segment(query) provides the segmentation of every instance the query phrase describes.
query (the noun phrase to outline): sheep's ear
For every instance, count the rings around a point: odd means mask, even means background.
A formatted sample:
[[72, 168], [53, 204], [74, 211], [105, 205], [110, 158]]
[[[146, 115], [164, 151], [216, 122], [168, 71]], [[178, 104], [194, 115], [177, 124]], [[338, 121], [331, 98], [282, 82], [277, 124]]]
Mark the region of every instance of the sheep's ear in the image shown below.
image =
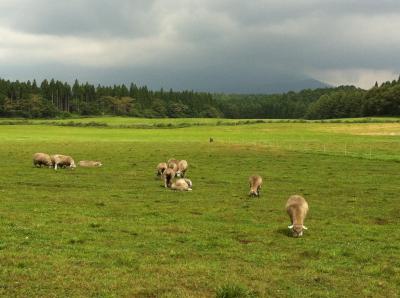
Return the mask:
[[288, 226], [289, 229], [292, 229], [293, 227], [293, 225]]
[[303, 225], [303, 229], [305, 230], [309, 230], [308, 229], [307, 227]]

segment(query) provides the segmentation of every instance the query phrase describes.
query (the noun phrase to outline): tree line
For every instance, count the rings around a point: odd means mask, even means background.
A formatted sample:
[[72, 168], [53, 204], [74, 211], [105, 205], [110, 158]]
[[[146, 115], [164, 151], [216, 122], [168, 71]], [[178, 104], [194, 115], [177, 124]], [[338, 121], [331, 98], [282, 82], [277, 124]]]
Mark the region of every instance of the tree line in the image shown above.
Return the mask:
[[77, 80], [71, 85], [65, 82], [50, 80], [43, 80], [39, 85], [36, 80], [24, 82], [0, 79], [0, 116], [7, 117], [44, 118], [97, 115], [116, 115], [153, 118], [162, 117], [214, 117], [237, 118], [284, 118], [323, 119], [370, 116], [400, 116], [400, 79], [379, 84], [377, 82], [373, 88], [366, 90], [350, 86], [342, 86], [333, 88], [309, 89], [281, 94], [213, 94], [204, 92], [163, 90], [153, 91], [144, 86], [138, 86], [132, 82], [129, 87], [123, 84], [110, 86], [93, 85], [88, 83], [81, 83]]

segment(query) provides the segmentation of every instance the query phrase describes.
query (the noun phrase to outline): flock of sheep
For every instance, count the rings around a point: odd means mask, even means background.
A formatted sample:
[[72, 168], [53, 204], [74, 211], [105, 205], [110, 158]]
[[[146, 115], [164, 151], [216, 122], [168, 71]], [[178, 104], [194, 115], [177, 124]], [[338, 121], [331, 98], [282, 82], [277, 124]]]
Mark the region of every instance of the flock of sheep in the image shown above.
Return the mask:
[[[188, 164], [186, 160], [169, 159], [167, 162], [163, 162], [158, 164], [157, 169], [157, 175], [161, 177], [164, 181], [165, 188], [169, 188], [173, 190], [188, 191], [192, 191], [192, 180], [185, 178], [186, 172], [188, 168]], [[176, 177], [180, 179], [173, 180]]]
[[[36, 167], [40, 167], [44, 166], [46, 167], [53, 168], [56, 170], [59, 168], [76, 168], [76, 164], [71, 156], [63, 155], [59, 154], [51, 155], [44, 153], [35, 153], [33, 156], [33, 165]], [[101, 167], [102, 163], [99, 161], [94, 161], [84, 160], [79, 162], [79, 166], [84, 167]]]
[[[192, 180], [185, 178], [186, 172], [188, 168], [188, 164], [186, 160], [177, 160], [173, 158], [165, 162], [159, 163], [157, 166], [157, 176], [160, 176], [164, 181], [164, 186], [173, 190], [188, 191], [192, 191]], [[285, 207], [291, 221], [291, 225], [287, 227], [291, 230], [294, 237], [301, 237], [303, 234], [303, 230], [308, 230], [304, 225], [304, 220], [308, 212], [308, 203], [302, 196], [296, 195], [291, 195], [288, 200]], [[248, 196], [255, 196], [259, 197], [261, 188], [263, 181], [261, 176], [257, 175], [254, 175], [249, 178], [250, 191]], [[179, 179], [173, 180], [176, 176]]]
[[[185, 160], [177, 160], [173, 158], [165, 162], [159, 163], [157, 167], [157, 175], [163, 179], [165, 188], [182, 191], [191, 191], [193, 185], [191, 180], [185, 177], [188, 167], [188, 162]], [[308, 212], [308, 204], [302, 196], [294, 195], [290, 196], [286, 204], [286, 209], [291, 221], [291, 225], [287, 227], [291, 230], [294, 237], [299, 237], [303, 235], [303, 230], [308, 230], [304, 225], [304, 220]], [[58, 154], [53, 155], [49, 155], [45, 153], [35, 153], [33, 157], [33, 163], [35, 167], [40, 167], [45, 166], [56, 170], [59, 168], [76, 168], [76, 165], [72, 157]], [[249, 178], [250, 191], [248, 196], [255, 196], [259, 197], [261, 188], [263, 182], [262, 177], [258, 175], [254, 175]], [[79, 166], [84, 167], [99, 167], [103, 165], [100, 161], [91, 161], [85, 160], [79, 162]]]

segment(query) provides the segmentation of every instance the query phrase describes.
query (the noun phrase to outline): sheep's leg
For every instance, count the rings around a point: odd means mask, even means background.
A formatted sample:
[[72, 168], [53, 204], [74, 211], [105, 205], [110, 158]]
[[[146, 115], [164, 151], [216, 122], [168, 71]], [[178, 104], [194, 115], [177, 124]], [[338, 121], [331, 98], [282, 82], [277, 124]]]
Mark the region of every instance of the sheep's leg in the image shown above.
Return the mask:
[[57, 170], [58, 166], [57, 162], [56, 164], [55, 162], [55, 168], [53, 169]]

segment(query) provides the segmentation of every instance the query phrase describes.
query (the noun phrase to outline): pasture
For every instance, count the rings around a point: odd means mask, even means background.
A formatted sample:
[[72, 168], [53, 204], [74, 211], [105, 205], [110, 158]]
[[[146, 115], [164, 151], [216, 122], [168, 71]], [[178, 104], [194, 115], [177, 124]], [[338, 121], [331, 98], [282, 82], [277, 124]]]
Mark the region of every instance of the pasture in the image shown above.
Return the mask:
[[[213, 297], [228, 293], [229, 289], [251, 297], [397, 297], [400, 291], [400, 123], [256, 123], [244, 125], [217, 125], [217, 120], [191, 119], [192, 123], [205, 123], [181, 128], [122, 128], [129, 121], [148, 124], [157, 121], [175, 124], [188, 123], [188, 119], [136, 120], [117, 118], [92, 118], [83, 121], [108, 123], [107, 127], [82, 127], [47, 125], [46, 121], [16, 125], [0, 125], [0, 296], [15, 296], [70, 297], [83, 296], [110, 297]], [[156, 164], [172, 157], [189, 160], [188, 176], [193, 182], [193, 192], [175, 192], [165, 189], [161, 180], [155, 177]], [[34, 168], [31, 159], [34, 152], [70, 154], [76, 161], [88, 159], [103, 161], [104, 167], [55, 170]], [[291, 194], [302, 194], [311, 206], [305, 225], [309, 228], [300, 239], [291, 238], [287, 227], [290, 223], [283, 207]], [[248, 198], [248, 176], [256, 173], [263, 177], [264, 183], [260, 198]]]

